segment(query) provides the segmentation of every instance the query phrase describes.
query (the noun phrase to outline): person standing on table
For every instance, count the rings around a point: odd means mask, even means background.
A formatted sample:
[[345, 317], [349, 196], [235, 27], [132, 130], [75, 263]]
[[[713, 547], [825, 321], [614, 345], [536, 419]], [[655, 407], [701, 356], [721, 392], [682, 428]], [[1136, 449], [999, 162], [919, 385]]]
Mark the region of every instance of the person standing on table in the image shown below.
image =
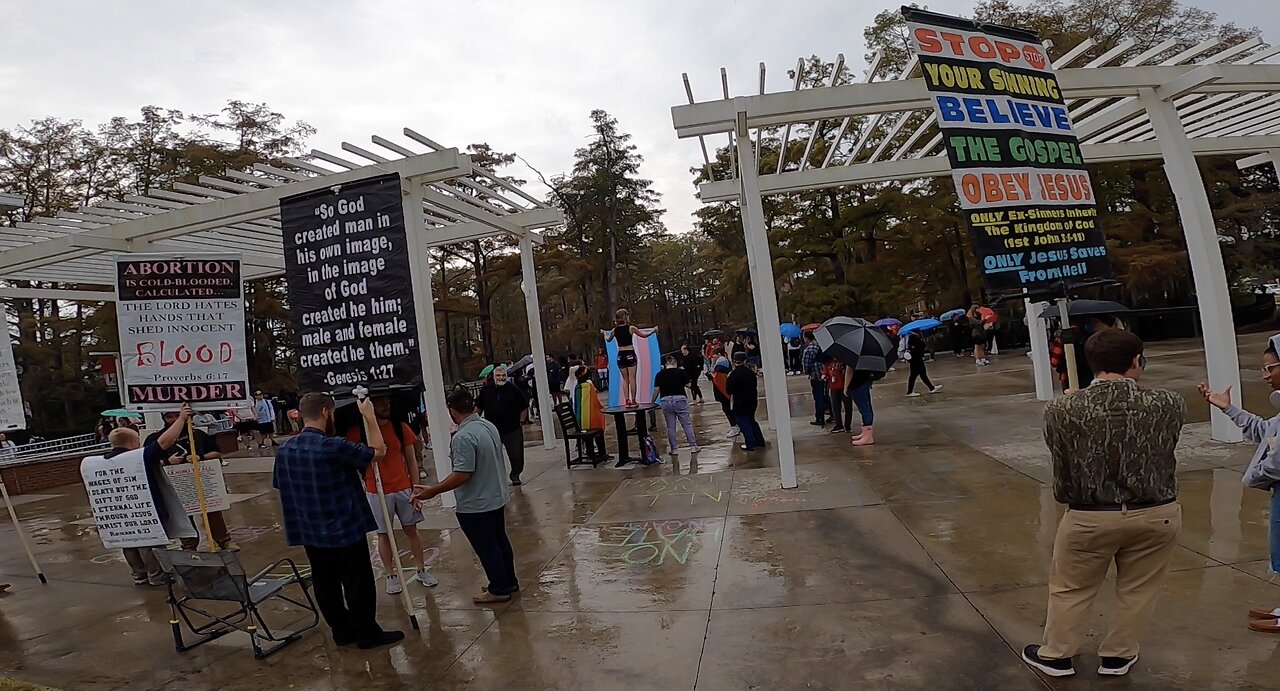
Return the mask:
[[764, 447], [763, 433], [755, 417], [758, 405], [758, 396], [757, 392], [758, 376], [746, 363], [748, 357], [744, 351], [733, 355], [734, 369], [728, 376], [727, 387], [731, 401], [731, 407], [744, 441], [740, 448], [746, 451], [753, 451]]
[[666, 357], [666, 366], [655, 377], [655, 393], [659, 395], [666, 424], [669, 447], [669, 454], [673, 460], [678, 456], [678, 447], [676, 429], [678, 423], [682, 428], [692, 453], [696, 454], [700, 451], [693, 428], [689, 401], [685, 393], [689, 383], [689, 375], [680, 365], [679, 359], [673, 354]]
[[[223, 457], [205, 431], [193, 428], [194, 438], [188, 438], [187, 428], [184, 424], [176, 441], [170, 450], [170, 454], [164, 461], [165, 465], [178, 465], [189, 463], [192, 448], [201, 460], [219, 460]], [[209, 524], [213, 539], [220, 549], [228, 551], [239, 551], [240, 547], [232, 540], [222, 511], [208, 512]], [[167, 429], [175, 424], [181, 416], [179, 411], [168, 411], [162, 414], [162, 419]], [[196, 551], [200, 542], [200, 535], [192, 538], [180, 538], [183, 550]], [[148, 436], [144, 442], [144, 446], [158, 442], [163, 432], [155, 432]], [[189, 518], [193, 527], [199, 532], [200, 528], [195, 515]]]
[[601, 332], [607, 335], [612, 335], [617, 347], [617, 365], [623, 379], [620, 399], [625, 407], [638, 407], [636, 373], [638, 360], [634, 347], [634, 335], [646, 338], [657, 332], [657, 327], [642, 329], [631, 324], [629, 310], [620, 309], [615, 312], [615, 325], [611, 330]]
[[459, 426], [451, 441], [452, 473], [437, 485], [417, 485], [413, 496], [423, 501], [453, 489], [457, 501], [456, 514], [460, 527], [475, 551], [489, 581], [488, 586], [472, 599], [478, 605], [508, 602], [520, 589], [515, 569], [513, 551], [505, 529], [505, 509], [510, 497], [510, 491], [503, 479], [502, 446], [497, 428], [493, 424], [476, 414], [475, 400], [464, 388], [450, 393], [447, 402], [450, 416]]
[[502, 445], [505, 447], [510, 464], [509, 478], [512, 485], [522, 485], [521, 475], [525, 464], [525, 450], [522, 424], [529, 408], [529, 400], [521, 390], [509, 379], [507, 367], [499, 364], [492, 372], [492, 380], [482, 388], [475, 402], [476, 407], [480, 412], [498, 431]]
[[[144, 466], [153, 504], [162, 525], [168, 525], [169, 517], [167, 507], [161, 496], [161, 485], [169, 483], [162, 469], [186, 427], [187, 420], [192, 414], [191, 408], [184, 404], [167, 428], [143, 445], [137, 432], [127, 427], [118, 427], [109, 433], [108, 439], [111, 449], [102, 456], [107, 459], [142, 448]], [[151, 547], [123, 548], [125, 559], [132, 571], [134, 585], [162, 586], [167, 582]]]
[[1069, 506], [1058, 527], [1054, 543], [1046, 621], [1041, 644], [1024, 647], [1023, 661], [1050, 677], [1074, 675], [1073, 657], [1084, 643], [1093, 620], [1091, 609], [1113, 563], [1116, 569], [1115, 596], [1110, 629], [1099, 646], [1099, 675], [1126, 675], [1138, 659], [1140, 639], [1152, 615], [1182, 525], [1182, 510], [1177, 500], [1178, 486], [1175, 450], [1186, 416], [1186, 405], [1180, 394], [1166, 390], [1141, 388], [1137, 383], [1145, 367], [1142, 341], [1132, 333], [1112, 329], [1092, 336], [1083, 348], [1096, 377], [1089, 387], [1051, 402], [1045, 408], [1044, 437], [1052, 458], [1054, 499]]
[[[407, 423], [392, 419], [391, 399], [385, 395], [372, 398], [379, 430], [387, 450], [385, 456], [375, 461], [389, 512], [393, 522], [398, 519], [417, 566], [415, 578], [422, 586], [431, 587], [438, 585], [438, 580], [427, 570], [424, 548], [416, 526], [425, 519], [420, 510], [420, 502], [412, 498], [413, 481], [418, 478], [419, 464], [416, 447], [417, 437]], [[373, 464], [364, 471], [364, 488], [376, 526], [379, 555], [387, 575], [385, 592], [392, 595], [402, 593], [401, 574], [394, 573], [395, 561], [388, 532], [395, 526], [385, 525]], [[347, 431], [348, 441], [359, 443], [365, 439], [364, 425], [357, 425]]]
[[699, 386], [699, 380], [703, 374], [704, 368], [702, 356], [691, 349], [688, 344], [683, 344], [680, 351], [680, 365], [689, 378], [689, 385], [690, 396], [689, 401], [691, 405], [701, 405], [703, 401], [703, 396]]
[[[1199, 390], [1205, 400], [1225, 413], [1240, 427], [1247, 439], [1259, 444], [1242, 477], [1242, 483], [1249, 487], [1270, 492], [1268, 529], [1269, 535], [1270, 571], [1273, 576], [1280, 573], [1280, 455], [1276, 451], [1276, 443], [1280, 436], [1280, 414], [1266, 419], [1235, 406], [1231, 400], [1231, 386], [1221, 392], [1213, 392], [1206, 383], [1200, 382]], [[1262, 375], [1272, 391], [1280, 391], [1280, 334], [1272, 336], [1262, 356]], [[1249, 610], [1249, 628], [1254, 631], [1269, 633], [1280, 633], [1280, 606], [1264, 606]]]
[[278, 449], [272, 483], [279, 493], [287, 544], [303, 547], [311, 565], [314, 596], [337, 646], [356, 644], [363, 650], [393, 644], [405, 638], [402, 631], [384, 631], [376, 621], [377, 594], [366, 535], [377, 527], [360, 478], [372, 462], [386, 456], [386, 447], [371, 399], [363, 399], [357, 403], [368, 433], [367, 445], [356, 444], [334, 435], [335, 400], [326, 393], [307, 393], [298, 404], [305, 428]]

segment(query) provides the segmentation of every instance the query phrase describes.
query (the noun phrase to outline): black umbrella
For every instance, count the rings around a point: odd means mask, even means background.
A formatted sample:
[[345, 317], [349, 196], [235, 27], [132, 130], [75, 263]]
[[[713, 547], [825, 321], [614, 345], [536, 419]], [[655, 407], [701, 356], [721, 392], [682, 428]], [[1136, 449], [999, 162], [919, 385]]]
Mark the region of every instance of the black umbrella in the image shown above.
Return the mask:
[[885, 332], [864, 319], [847, 317], [835, 317], [826, 321], [814, 333], [817, 343], [824, 353], [851, 366], [854, 370], [884, 373], [897, 360], [897, 353], [892, 341]]
[[735, 333], [741, 335], [752, 337], [753, 339], [758, 337], [758, 331], [753, 327], [745, 327], [737, 330]]
[[[1072, 317], [1091, 315], [1116, 314], [1130, 312], [1129, 308], [1117, 302], [1100, 300], [1076, 300], [1068, 302], [1068, 315]], [[1051, 304], [1040, 313], [1041, 318], [1059, 317], [1061, 313], [1060, 307], [1055, 304]]]
[[728, 334], [724, 331], [719, 329], [711, 329], [703, 334], [704, 340], [710, 340], [716, 338], [723, 338]]

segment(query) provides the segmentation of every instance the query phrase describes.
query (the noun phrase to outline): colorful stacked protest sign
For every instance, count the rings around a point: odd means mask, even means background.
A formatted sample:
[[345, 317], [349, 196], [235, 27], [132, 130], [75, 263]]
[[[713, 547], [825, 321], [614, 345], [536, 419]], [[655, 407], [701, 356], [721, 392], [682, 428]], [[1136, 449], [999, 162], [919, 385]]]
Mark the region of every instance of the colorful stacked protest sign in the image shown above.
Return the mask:
[[1061, 90], [1045, 49], [1033, 33], [903, 7], [903, 13], [938, 120], [960, 204], [982, 266], [985, 287], [992, 293], [1061, 292], [1064, 287], [1113, 277], [1098, 217], [1094, 192]]
[[152, 410], [170, 410], [185, 402], [197, 407], [221, 408], [225, 402], [249, 399], [240, 253], [153, 253], [117, 255], [117, 313], [126, 399], [131, 407]]

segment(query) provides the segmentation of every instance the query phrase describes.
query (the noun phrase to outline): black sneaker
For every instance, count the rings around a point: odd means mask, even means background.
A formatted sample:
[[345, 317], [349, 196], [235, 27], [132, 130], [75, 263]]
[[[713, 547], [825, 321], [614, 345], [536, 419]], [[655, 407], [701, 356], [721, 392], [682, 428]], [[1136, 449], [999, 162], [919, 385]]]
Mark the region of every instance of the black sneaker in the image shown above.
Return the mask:
[[844, 427], [838, 426], [837, 426], [830, 430], [830, 433], [834, 434], [841, 433], [846, 431]]
[[1076, 674], [1073, 665], [1071, 658], [1059, 659], [1051, 659], [1041, 658], [1038, 653], [1042, 646], [1036, 645], [1029, 645], [1024, 648], [1022, 657], [1025, 662], [1048, 676], [1057, 677], [1070, 676]]
[[817, 421], [810, 421], [809, 425], [810, 424], [814, 426], [818, 426], [821, 427], [825, 426], [825, 422]]
[[1137, 660], [1137, 656], [1128, 658], [1120, 657], [1112, 657], [1100, 656], [1100, 665], [1097, 671], [1099, 675], [1122, 676], [1128, 673]]
[[519, 486], [523, 484], [521, 480], [518, 476], [512, 476], [510, 479], [512, 486]]
[[358, 648], [364, 650], [376, 648], [397, 643], [405, 638], [405, 634], [397, 630], [395, 631], [384, 631], [372, 637], [361, 640], [356, 644]]

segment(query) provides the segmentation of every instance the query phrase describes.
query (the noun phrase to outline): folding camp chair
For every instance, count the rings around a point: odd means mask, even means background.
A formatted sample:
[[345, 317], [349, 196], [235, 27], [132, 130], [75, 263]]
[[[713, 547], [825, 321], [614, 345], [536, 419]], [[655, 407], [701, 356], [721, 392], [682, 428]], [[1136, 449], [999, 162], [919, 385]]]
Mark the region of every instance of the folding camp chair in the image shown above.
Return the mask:
[[[171, 624], [177, 652], [183, 652], [235, 630], [240, 630], [249, 634], [255, 658], [261, 660], [300, 638], [303, 633], [319, 624], [319, 612], [310, 592], [310, 575], [304, 576], [291, 558], [281, 559], [251, 576], [247, 575], [235, 553], [223, 551], [212, 553], [154, 549], [157, 560], [168, 576], [168, 598], [171, 608]], [[278, 598], [310, 613], [310, 623], [283, 636], [272, 631], [263, 617], [259, 606], [273, 598]], [[239, 608], [226, 614], [216, 614], [195, 605], [196, 600], [235, 603]], [[179, 618], [198, 639], [189, 645], [183, 641]], [[285, 588], [295, 585], [301, 590], [304, 602], [285, 594]], [[203, 619], [199, 625], [192, 621], [192, 613]], [[273, 644], [263, 649], [262, 640]], [[284, 573], [283, 577], [276, 574], [277, 569]]]

